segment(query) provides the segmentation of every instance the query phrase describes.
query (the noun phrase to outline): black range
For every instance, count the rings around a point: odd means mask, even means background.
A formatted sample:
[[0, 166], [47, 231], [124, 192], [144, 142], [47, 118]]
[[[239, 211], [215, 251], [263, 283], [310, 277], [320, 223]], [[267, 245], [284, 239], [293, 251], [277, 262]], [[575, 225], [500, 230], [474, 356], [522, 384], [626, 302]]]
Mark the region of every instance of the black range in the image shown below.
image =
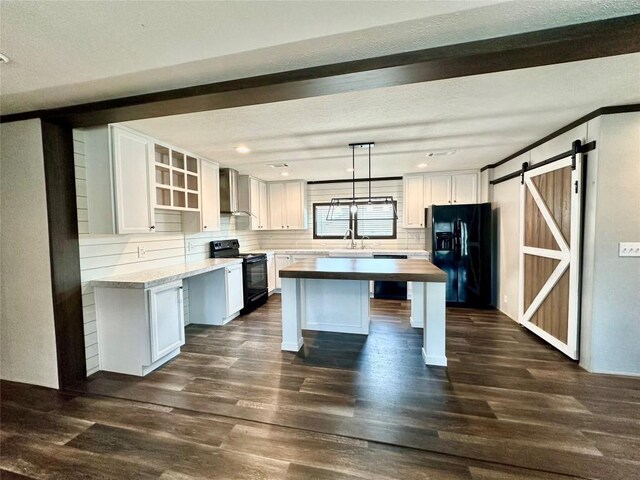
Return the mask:
[[268, 286], [267, 257], [265, 253], [259, 253], [241, 254], [239, 251], [240, 247], [239, 240], [235, 239], [221, 240], [210, 242], [211, 254], [211, 258], [242, 258], [244, 307], [239, 314], [243, 315], [249, 313], [265, 303], [268, 298]]

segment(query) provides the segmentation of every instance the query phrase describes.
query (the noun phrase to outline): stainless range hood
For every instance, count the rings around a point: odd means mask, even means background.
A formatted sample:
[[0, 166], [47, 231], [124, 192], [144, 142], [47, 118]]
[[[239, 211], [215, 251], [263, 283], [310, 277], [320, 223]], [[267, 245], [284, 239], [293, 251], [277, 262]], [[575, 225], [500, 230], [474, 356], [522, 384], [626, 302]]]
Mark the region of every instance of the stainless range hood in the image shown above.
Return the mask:
[[244, 211], [239, 209], [238, 194], [238, 180], [239, 172], [236, 170], [228, 168], [220, 168], [220, 213], [223, 214], [238, 216], [251, 216], [251, 212]]

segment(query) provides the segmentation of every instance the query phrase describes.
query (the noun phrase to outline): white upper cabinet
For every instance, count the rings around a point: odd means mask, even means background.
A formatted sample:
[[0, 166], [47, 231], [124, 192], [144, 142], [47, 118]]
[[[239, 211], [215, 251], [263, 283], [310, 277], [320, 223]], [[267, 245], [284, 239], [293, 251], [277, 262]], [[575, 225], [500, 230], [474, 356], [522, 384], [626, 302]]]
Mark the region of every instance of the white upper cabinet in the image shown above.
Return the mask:
[[424, 227], [424, 206], [425, 208], [424, 200], [425, 188], [424, 175], [408, 175], [404, 177], [404, 191], [403, 216], [405, 228], [420, 228]]
[[249, 220], [249, 226], [251, 230], [259, 230], [268, 229], [269, 221], [267, 186], [265, 182], [257, 178], [245, 175], [241, 175], [238, 182], [239, 200], [239, 209], [251, 213]]
[[477, 203], [478, 199], [478, 175], [474, 173], [468, 174], [458, 174], [452, 176], [452, 202], [455, 204], [468, 204]]
[[285, 186], [286, 220], [287, 218], [286, 227], [288, 229], [306, 229], [306, 182], [286, 182]]
[[199, 169], [200, 165], [199, 159], [172, 147], [154, 142], [154, 157], [155, 199], [156, 207], [168, 210], [193, 211], [200, 211]]
[[258, 188], [259, 194], [258, 196], [260, 208], [260, 212], [258, 218], [258, 224], [260, 229], [268, 229], [269, 227], [268, 192], [266, 183], [262, 181], [258, 181]]
[[268, 184], [269, 222], [269, 229], [276, 230], [307, 229], [306, 200], [306, 182], [302, 181], [292, 181], [290, 182], [272, 182]]
[[89, 234], [127, 234], [148, 233], [155, 231], [154, 218], [154, 203], [150, 188], [151, 168], [150, 153], [152, 146], [147, 138], [132, 131], [115, 126], [85, 129], [85, 151]]
[[452, 181], [450, 175], [439, 175], [437, 176], [431, 176], [427, 178], [431, 185], [431, 196], [426, 205], [445, 205], [451, 203], [451, 187]]
[[112, 127], [112, 141], [114, 156], [113, 163], [115, 182], [117, 233], [124, 234], [146, 233], [155, 229], [153, 211], [153, 205], [150, 198], [149, 185], [149, 142], [143, 137]]
[[268, 190], [269, 214], [269, 221], [270, 229], [274, 230], [279, 229], [286, 229], [286, 216], [285, 212], [286, 206], [284, 200], [284, 196], [285, 188], [284, 183], [268, 183]]
[[119, 125], [111, 125], [84, 129], [87, 195], [88, 230], [90, 234], [133, 234], [155, 232], [155, 209], [176, 210], [182, 212], [184, 231], [215, 231], [220, 229], [219, 194], [219, 166], [215, 163], [192, 155]]
[[201, 220], [203, 232], [220, 230], [220, 209], [219, 176], [219, 167], [216, 163], [201, 159], [200, 163], [201, 167], [200, 171], [201, 179], [200, 185], [201, 191]]
[[478, 182], [479, 176], [478, 172], [465, 171], [467, 172], [447, 172], [431, 174], [408, 174], [403, 177], [404, 203], [403, 207], [404, 217], [403, 228], [425, 228], [425, 209], [432, 205], [441, 205], [478, 203]]

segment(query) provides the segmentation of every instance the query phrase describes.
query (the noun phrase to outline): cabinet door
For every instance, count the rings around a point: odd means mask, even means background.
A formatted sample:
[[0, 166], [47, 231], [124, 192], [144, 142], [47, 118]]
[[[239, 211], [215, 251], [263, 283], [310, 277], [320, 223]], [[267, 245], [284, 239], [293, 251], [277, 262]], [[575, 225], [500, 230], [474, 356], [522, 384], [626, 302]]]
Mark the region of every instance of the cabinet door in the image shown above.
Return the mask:
[[276, 276], [275, 287], [279, 289], [281, 286], [281, 280], [279, 275], [280, 269], [284, 268], [291, 264], [291, 255], [275, 255], [276, 267]]
[[451, 175], [441, 176], [430, 176], [431, 184], [431, 205], [446, 205], [451, 204]]
[[227, 299], [227, 317], [240, 311], [244, 306], [243, 287], [242, 264], [225, 267], [225, 283]]
[[219, 201], [220, 197], [219, 190], [219, 168], [217, 164], [202, 159], [201, 162], [200, 174], [201, 184], [200, 197], [201, 195], [201, 213], [202, 231], [220, 231], [220, 214]]
[[257, 179], [253, 178], [249, 178], [249, 195], [250, 213], [252, 214], [250, 218], [251, 230], [257, 230], [261, 228], [260, 217], [260, 183]]
[[477, 203], [478, 197], [478, 175], [474, 173], [470, 173], [466, 174], [457, 174], [452, 176], [452, 202], [458, 204], [473, 204]]
[[113, 160], [117, 234], [149, 233], [154, 231], [153, 216], [154, 204], [150, 199], [149, 152], [150, 144], [145, 138], [112, 126]]
[[258, 182], [259, 192], [258, 198], [259, 210], [259, 229], [269, 229], [269, 218], [267, 186], [265, 182]]
[[304, 210], [305, 208], [304, 201], [303, 182], [289, 182], [285, 184], [285, 209], [286, 213], [285, 217], [286, 223], [285, 225], [286, 229], [301, 229], [305, 228], [304, 223]]
[[424, 175], [417, 175], [415, 176], [408, 176], [404, 177], [404, 228], [424, 228]]
[[267, 257], [268, 284], [268, 292], [273, 291], [276, 287], [276, 272], [275, 257], [272, 255]]
[[153, 288], [148, 290], [149, 314], [151, 338], [151, 359], [153, 363], [185, 343], [184, 330], [184, 316], [182, 282], [180, 281]]
[[286, 229], [284, 205], [284, 183], [270, 183], [268, 187], [269, 219], [270, 229], [275, 230], [282, 229]]

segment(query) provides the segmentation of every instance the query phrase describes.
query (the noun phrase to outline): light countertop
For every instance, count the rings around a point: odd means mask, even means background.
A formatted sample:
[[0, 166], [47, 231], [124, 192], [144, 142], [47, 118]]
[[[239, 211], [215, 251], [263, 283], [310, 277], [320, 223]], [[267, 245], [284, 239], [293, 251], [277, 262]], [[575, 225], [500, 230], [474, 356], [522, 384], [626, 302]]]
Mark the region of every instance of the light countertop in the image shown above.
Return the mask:
[[126, 288], [137, 288], [144, 289], [164, 284], [216, 270], [221, 269], [229, 265], [238, 264], [242, 264], [242, 259], [234, 258], [220, 258], [180, 264], [156, 269], [143, 270], [129, 274], [117, 275], [100, 279], [92, 280], [91, 285], [95, 287]]

